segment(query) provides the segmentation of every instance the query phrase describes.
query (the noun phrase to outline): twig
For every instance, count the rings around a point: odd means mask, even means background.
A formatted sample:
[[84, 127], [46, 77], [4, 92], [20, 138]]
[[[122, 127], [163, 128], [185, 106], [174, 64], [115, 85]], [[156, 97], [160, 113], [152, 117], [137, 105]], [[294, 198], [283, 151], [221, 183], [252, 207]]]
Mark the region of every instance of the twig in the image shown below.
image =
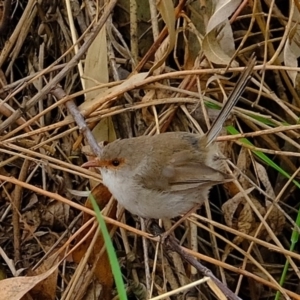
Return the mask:
[[[87, 39], [79, 50], [74, 56], [66, 65], [49, 83], [44, 86], [44, 88], [29, 101], [26, 104], [23, 110], [17, 110], [6, 120], [2, 124], [2, 130], [6, 129], [10, 125], [14, 122], [21, 116], [22, 112], [27, 110], [34, 106], [38, 101], [52, 90], [72, 69], [74, 67], [78, 64], [78, 62], [85, 53], [96, 37], [102, 28], [115, 5], [118, 0], [111, 0], [104, 11], [101, 17], [92, 30], [91, 34], [89, 39]], [[7, 139], [15, 134], [15, 133], [20, 131], [23, 127], [21, 126], [15, 130], [10, 131], [6, 136], [1, 138]]]
[[[79, 111], [73, 100], [68, 100], [65, 104], [69, 112], [78, 126], [79, 130], [81, 131], [85, 138], [88, 144], [89, 146], [90, 144], [91, 149], [96, 156], [101, 156], [102, 152], [101, 148], [100, 147], [97, 143], [92, 133], [86, 123], [82, 115]], [[67, 96], [63, 89], [58, 86], [50, 92], [59, 100]]]
[[[21, 185], [16, 185], [13, 194], [12, 198], [13, 200], [12, 206], [13, 216], [13, 220], [14, 242], [14, 261], [16, 265], [19, 261], [20, 263], [21, 255], [21, 237], [20, 220], [21, 202], [23, 191], [23, 187], [19, 186]], [[19, 176], [19, 180], [23, 182], [24, 181], [25, 183], [27, 177], [28, 169], [30, 164], [30, 160], [26, 159], [25, 159], [22, 166]]]
[[11, 4], [12, 0], [4, 0], [2, 12], [2, 17], [0, 21], [0, 35], [1, 35], [5, 33], [8, 22], [9, 18], [10, 20], [10, 15], [9, 15], [11, 7]]
[[181, 257], [197, 269], [203, 276], [207, 276], [211, 278], [218, 287], [228, 299], [236, 300], [240, 300], [242, 299], [235, 294], [216, 277], [215, 276], [211, 271], [200, 263], [192, 256], [185, 251], [178, 243], [175, 238], [171, 235], [170, 235], [164, 240], [164, 245], [168, 248], [176, 252], [181, 255]]

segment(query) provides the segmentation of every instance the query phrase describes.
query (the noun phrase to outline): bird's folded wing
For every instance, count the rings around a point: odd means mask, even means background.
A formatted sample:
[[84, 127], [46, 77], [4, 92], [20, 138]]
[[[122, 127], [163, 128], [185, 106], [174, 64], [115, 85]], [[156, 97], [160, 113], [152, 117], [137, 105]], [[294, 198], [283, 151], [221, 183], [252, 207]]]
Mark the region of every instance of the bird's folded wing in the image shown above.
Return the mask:
[[168, 172], [171, 176], [168, 178], [169, 186], [172, 191], [178, 190], [176, 191], [191, 189], [199, 187], [205, 187], [214, 185], [228, 181], [233, 179], [230, 176], [206, 165], [201, 163], [186, 163], [185, 165], [177, 166], [167, 166], [163, 172], [168, 177]]
[[147, 180], [143, 175], [139, 175], [139, 181], [145, 188], [155, 190], [170, 192], [182, 191], [192, 189], [211, 186], [232, 180], [231, 176], [226, 174], [203, 163], [201, 159], [199, 160], [197, 153], [192, 153], [189, 151], [181, 151], [181, 152], [173, 154], [172, 158], [163, 165], [159, 172], [154, 173], [150, 176], [149, 172], [147, 178], [152, 180]]

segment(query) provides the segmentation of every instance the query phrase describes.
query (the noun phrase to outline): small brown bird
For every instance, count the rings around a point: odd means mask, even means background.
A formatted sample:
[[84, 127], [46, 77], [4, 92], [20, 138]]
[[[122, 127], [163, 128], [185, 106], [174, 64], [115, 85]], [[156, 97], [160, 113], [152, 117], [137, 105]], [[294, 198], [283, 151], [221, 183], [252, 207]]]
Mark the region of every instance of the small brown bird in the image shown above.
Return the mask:
[[213, 142], [218, 135], [226, 119], [243, 92], [248, 82], [255, 63], [254, 57], [249, 62], [215, 121], [208, 132], [204, 135], [181, 132], [172, 132], [151, 136], [144, 136], [114, 141], [105, 146], [101, 157], [83, 164], [83, 167], [99, 167], [103, 178], [103, 182], [108, 188], [112, 194], [126, 209], [132, 213], [145, 218], [171, 218], [186, 213], [196, 205], [202, 203], [207, 197], [212, 186], [231, 180], [231, 176], [222, 172], [224, 160], [220, 159], [217, 144]]

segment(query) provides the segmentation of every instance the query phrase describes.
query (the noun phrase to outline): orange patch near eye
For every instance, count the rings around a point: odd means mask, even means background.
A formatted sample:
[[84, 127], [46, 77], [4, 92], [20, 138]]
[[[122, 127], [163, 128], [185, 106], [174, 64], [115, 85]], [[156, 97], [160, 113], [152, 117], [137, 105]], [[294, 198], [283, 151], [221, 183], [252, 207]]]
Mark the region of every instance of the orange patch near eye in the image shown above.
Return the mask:
[[124, 158], [117, 158], [113, 159], [109, 161], [107, 166], [108, 166], [112, 167], [117, 168], [123, 165], [125, 160]]
[[86, 168], [93, 167], [98, 167], [103, 168], [101, 167], [112, 168], [117, 168], [123, 165], [125, 161], [125, 159], [123, 158], [115, 158], [117, 159], [107, 160], [95, 159], [87, 162], [82, 165], [82, 167]]

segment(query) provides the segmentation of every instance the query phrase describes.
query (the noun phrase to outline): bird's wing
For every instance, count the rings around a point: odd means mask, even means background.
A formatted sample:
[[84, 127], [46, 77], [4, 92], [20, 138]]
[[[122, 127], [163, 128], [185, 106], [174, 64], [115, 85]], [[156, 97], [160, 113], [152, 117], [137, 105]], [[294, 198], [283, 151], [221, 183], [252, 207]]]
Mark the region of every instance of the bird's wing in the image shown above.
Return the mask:
[[230, 176], [220, 171], [206, 165], [202, 163], [194, 163], [188, 162], [184, 165], [178, 166], [174, 166], [170, 165], [165, 168], [164, 173], [169, 173], [169, 174], [173, 173], [173, 175], [169, 177], [169, 185], [171, 190], [174, 191], [185, 190], [199, 187], [203, 187], [212, 186], [221, 183], [225, 182], [232, 179]]
[[224, 182], [231, 181], [233, 177], [207, 165], [201, 161], [201, 158], [197, 157], [197, 153], [190, 153], [192, 152], [187, 150], [185, 151], [181, 151], [173, 154], [170, 160], [164, 163], [159, 173], [154, 174], [151, 176], [151, 180], [145, 180], [145, 178], [139, 178], [145, 188], [171, 192], [178, 191], [182, 191], [196, 188], [212, 186]]

